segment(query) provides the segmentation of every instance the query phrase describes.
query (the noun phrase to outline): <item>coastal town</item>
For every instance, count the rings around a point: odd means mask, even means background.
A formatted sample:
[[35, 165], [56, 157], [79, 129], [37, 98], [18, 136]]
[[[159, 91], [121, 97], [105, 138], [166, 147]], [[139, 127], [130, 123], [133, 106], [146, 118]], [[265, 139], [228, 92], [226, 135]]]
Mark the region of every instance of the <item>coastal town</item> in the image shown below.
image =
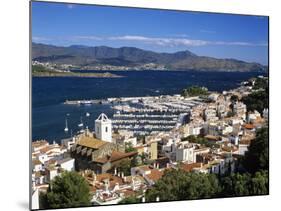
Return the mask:
[[51, 71], [62, 72], [68, 72], [70, 71], [80, 69], [78, 70], [83, 70], [112, 71], [124, 71], [133, 70], [137, 71], [148, 70], [155, 70], [159, 71], [164, 70], [168, 70], [168, 68], [164, 65], [152, 63], [147, 63], [142, 65], [138, 65], [133, 67], [129, 66], [123, 66], [117, 65], [119, 66], [113, 65], [105, 64], [87, 65], [87, 66], [67, 64], [60, 64], [49, 62], [45, 62], [34, 60], [33, 62], [32, 60], [32, 65], [39, 65], [44, 67]]
[[[147, 202], [147, 193], [168, 171], [173, 169], [196, 173], [222, 175], [236, 173], [241, 167], [239, 161], [246, 153], [251, 143], [256, 137], [256, 131], [263, 127], [267, 127], [269, 115], [269, 109], [264, 107], [262, 111], [248, 109], [242, 99], [261, 90], [254, 88], [257, 81], [268, 80], [266, 76], [260, 76], [241, 83], [239, 87], [221, 92], [212, 92], [203, 87], [197, 87], [202, 94], [192, 94], [187, 90], [185, 94], [122, 98], [110, 98], [105, 100], [113, 106], [114, 114], [110, 119], [106, 113], [101, 113], [95, 121], [95, 128], [86, 128], [73, 136], [62, 140], [58, 143], [50, 143], [46, 140], [33, 140], [32, 145], [32, 209], [40, 209], [40, 193], [46, 193], [53, 181], [64, 172], [76, 172], [85, 179], [89, 187], [91, 199], [91, 205], [101, 205], [118, 204], [129, 198], [135, 197], [141, 202]], [[160, 196], [156, 195], [154, 202], [163, 201]]]

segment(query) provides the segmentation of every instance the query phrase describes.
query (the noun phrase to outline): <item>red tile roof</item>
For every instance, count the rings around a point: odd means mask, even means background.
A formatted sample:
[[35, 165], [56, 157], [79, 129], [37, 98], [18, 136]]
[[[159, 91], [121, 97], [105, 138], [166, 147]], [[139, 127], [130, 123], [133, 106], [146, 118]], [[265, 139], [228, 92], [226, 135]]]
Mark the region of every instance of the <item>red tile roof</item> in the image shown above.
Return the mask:
[[246, 129], [250, 129], [250, 130], [255, 128], [253, 124], [245, 124], [242, 126]]
[[125, 158], [131, 157], [138, 154], [136, 153], [138, 152], [131, 152], [125, 153], [121, 152], [113, 151], [111, 155], [110, 160], [112, 162]]
[[202, 164], [203, 163], [196, 163], [186, 164], [182, 163], [180, 166], [181, 169], [187, 172], [191, 172], [194, 168], [200, 168]]
[[151, 173], [147, 175], [146, 175], [149, 179], [154, 181], [154, 182], [159, 180], [163, 175], [164, 174], [163, 171], [159, 171], [158, 169], [150, 169]]

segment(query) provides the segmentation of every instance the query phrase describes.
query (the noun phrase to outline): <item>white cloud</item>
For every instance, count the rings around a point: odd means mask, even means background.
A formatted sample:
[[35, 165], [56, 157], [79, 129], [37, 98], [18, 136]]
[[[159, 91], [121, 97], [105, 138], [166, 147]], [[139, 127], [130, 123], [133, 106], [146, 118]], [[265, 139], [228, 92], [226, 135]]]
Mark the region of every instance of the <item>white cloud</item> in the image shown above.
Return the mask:
[[199, 40], [195, 39], [179, 38], [171, 38], [151, 37], [140, 36], [124, 35], [126, 36], [110, 37], [108, 38], [111, 40], [117, 40], [132, 41], [141, 42], [158, 45], [165, 46], [173, 47], [176, 46], [188, 46], [186, 47], [193, 46], [197, 46], [216, 45], [222, 45], [243, 46], [266, 46], [266, 44], [264, 43], [259, 43], [239, 42], [233, 42], [217, 41]]
[[265, 43], [257, 43], [241, 42], [230, 42], [216, 41], [217, 42], [212, 42], [214, 46], [215, 45], [231, 45], [236, 46], [234, 45], [239, 46], [254, 46], [252, 47], [259, 46], [267, 46], [267, 44]]
[[32, 39], [32, 41], [39, 42], [48, 41], [52, 40], [51, 39], [47, 37], [33, 36]]
[[141, 43], [166, 47], [174, 47], [183, 46], [187, 47], [206, 46], [213, 46], [217, 45], [226, 46], [250, 46], [254, 47], [259, 46], [267, 46], [267, 42], [261, 43], [256, 43], [237, 41], [230, 42], [224, 41], [212, 41], [196, 39], [180, 38], [155, 37], [151, 37], [136, 35], [113, 36], [91, 36], [93, 35], [86, 36], [78, 35], [76, 36], [71, 36], [63, 38], [61, 37], [56, 37], [58, 38], [53, 37], [52, 39], [44, 37], [33, 37], [32, 40], [36, 42], [44, 41], [57, 40], [73, 41], [77, 42], [82, 41], [125, 41]]
[[111, 37], [108, 39], [113, 40], [134, 41], [141, 42], [158, 45], [163, 46], [167, 46], [172, 47], [181, 45], [190, 46], [199, 46], [206, 45], [207, 43], [207, 41], [201, 40], [196, 40], [181, 38], [168, 38], [150, 37], [138, 36], [126, 35], [124, 36], [115, 37]]
[[75, 6], [72, 4], [67, 4], [67, 8], [69, 9], [73, 9]]

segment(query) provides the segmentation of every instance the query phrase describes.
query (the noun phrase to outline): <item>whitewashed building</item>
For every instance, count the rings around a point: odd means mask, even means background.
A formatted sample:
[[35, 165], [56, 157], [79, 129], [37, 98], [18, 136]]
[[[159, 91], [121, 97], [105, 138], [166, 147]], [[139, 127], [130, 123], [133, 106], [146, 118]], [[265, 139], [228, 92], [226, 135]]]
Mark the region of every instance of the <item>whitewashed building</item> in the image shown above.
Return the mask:
[[239, 117], [240, 117], [245, 120], [246, 118], [246, 110], [247, 112], [246, 106], [245, 104], [241, 102], [238, 102], [233, 105], [233, 110], [234, 114], [238, 116]]
[[66, 158], [62, 160], [60, 160], [58, 161], [58, 165], [63, 169], [67, 171], [73, 171], [75, 167], [75, 159], [71, 158]]
[[112, 122], [103, 112], [95, 121], [95, 132], [96, 138], [97, 138], [103, 141], [112, 142]]
[[180, 144], [176, 149], [176, 161], [185, 161], [183, 162], [193, 163], [194, 161], [194, 149], [193, 145], [189, 144]]

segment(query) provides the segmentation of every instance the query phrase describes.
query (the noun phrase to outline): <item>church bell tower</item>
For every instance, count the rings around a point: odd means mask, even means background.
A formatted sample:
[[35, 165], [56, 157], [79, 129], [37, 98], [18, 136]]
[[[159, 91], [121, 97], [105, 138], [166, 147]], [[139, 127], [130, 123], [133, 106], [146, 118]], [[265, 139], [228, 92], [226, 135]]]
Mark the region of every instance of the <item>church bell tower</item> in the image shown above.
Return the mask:
[[101, 113], [97, 119], [95, 121], [95, 130], [96, 138], [104, 141], [111, 142], [112, 142], [112, 123], [110, 119], [103, 113]]

